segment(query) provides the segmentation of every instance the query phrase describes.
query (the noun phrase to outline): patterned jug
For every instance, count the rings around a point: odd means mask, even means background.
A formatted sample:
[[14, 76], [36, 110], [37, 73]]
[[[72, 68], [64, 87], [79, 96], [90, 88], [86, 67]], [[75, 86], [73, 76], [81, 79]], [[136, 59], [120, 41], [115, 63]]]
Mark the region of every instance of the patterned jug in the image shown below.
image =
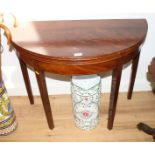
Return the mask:
[[16, 117], [11, 105], [6, 89], [4, 84], [2, 80], [0, 83], [0, 135], [7, 135], [15, 130], [17, 126]]
[[101, 80], [99, 76], [95, 75], [90, 75], [88, 76], [73, 76], [72, 79], [71, 87], [72, 93], [72, 97], [73, 109], [75, 121], [76, 126], [80, 128], [85, 130], [89, 130], [93, 129], [97, 126], [99, 119], [99, 109], [100, 103], [101, 85]]

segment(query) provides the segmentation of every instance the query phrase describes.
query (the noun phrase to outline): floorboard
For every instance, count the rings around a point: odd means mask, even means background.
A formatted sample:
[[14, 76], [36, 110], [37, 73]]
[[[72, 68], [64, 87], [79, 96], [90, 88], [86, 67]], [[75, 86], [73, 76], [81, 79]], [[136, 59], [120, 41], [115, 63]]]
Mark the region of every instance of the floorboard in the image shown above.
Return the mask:
[[102, 94], [101, 101], [102, 99], [100, 114], [100, 121], [98, 125], [94, 130], [90, 131], [84, 131], [79, 129], [75, 126], [73, 117], [71, 100], [70, 95], [64, 95], [50, 96], [50, 100], [53, 113], [54, 120], [55, 126], [54, 130], [49, 130], [47, 124], [44, 113], [42, 103], [40, 97], [35, 97], [35, 104], [31, 106], [27, 97], [10, 97], [17, 117], [18, 122], [18, 126], [17, 130], [13, 133], [7, 136], [1, 136], [0, 141], [45, 141], [49, 142], [72, 141], [93, 141], [98, 142], [121, 141], [127, 141], [131, 142], [140, 141], [146, 141], [151, 142], [153, 141], [152, 137], [140, 131], [136, 127], [137, 123], [143, 122], [155, 127], [155, 95], [152, 94], [152, 92], [135, 92], [133, 96], [132, 100], [127, 100], [126, 93], [120, 93], [118, 101], [118, 104], [113, 130], [109, 131], [107, 128], [107, 114], [108, 110], [109, 94]]

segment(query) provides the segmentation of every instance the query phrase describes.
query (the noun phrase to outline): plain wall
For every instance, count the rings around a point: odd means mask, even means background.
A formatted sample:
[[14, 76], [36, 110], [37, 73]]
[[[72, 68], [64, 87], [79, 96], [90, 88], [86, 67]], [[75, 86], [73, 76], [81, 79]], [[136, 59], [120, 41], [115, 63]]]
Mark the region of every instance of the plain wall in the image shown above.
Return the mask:
[[[42, 20], [51, 20], [86, 19], [109, 19], [120, 18], [118, 19], [125, 18], [146, 18], [148, 23], [148, 32], [146, 40], [142, 48], [141, 53], [139, 65], [134, 90], [137, 91], [144, 91], [151, 90], [150, 84], [147, 80], [146, 75], [148, 68], [149, 63], [150, 64], [151, 60], [155, 55], [154, 53], [155, 49], [155, 37], [154, 33], [155, 21], [155, 14], [135, 13], [105, 13], [100, 5], [95, 3], [95, 2], [90, 4], [88, 8], [86, 3], [84, 3], [80, 0], [75, 3], [71, 1], [68, 3], [63, 3], [63, 1], [54, 1], [46, 0], [43, 7], [46, 9], [41, 9], [41, 4], [38, 4], [35, 9], [29, 5], [29, 3], [23, 1], [17, 6], [21, 5], [21, 7], [17, 7], [14, 5], [10, 5], [10, 8], [6, 8], [10, 11], [5, 10], [5, 6], [7, 3], [3, 5], [3, 11], [7, 12], [11, 12], [15, 14], [20, 23], [21, 21]], [[6, 44], [6, 40], [3, 36], [2, 41], [5, 50], [2, 56], [3, 65], [2, 70], [3, 68], [3, 78], [5, 82], [9, 95], [27, 95], [20, 68], [18, 60], [14, 52], [10, 53]], [[70, 94], [70, 77], [61, 76], [52, 74], [48, 74], [48, 77], [46, 78], [48, 89], [49, 94]], [[130, 65], [123, 69], [123, 71], [120, 88], [120, 91], [126, 92], [128, 90], [128, 86], [130, 77]], [[111, 74], [107, 75], [108, 74], [102, 74], [102, 92], [110, 92], [111, 78]], [[29, 69], [30, 80], [31, 80], [33, 92], [34, 95], [38, 95], [39, 93], [37, 84], [34, 73]]]

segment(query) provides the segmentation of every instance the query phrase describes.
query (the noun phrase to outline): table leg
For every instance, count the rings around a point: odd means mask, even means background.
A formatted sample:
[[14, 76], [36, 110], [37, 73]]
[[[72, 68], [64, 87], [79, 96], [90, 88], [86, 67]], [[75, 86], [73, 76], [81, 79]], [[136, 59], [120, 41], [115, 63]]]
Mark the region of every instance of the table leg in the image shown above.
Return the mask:
[[116, 68], [113, 70], [112, 77], [111, 91], [110, 98], [109, 112], [108, 117], [108, 126], [107, 126], [110, 131], [113, 127], [113, 124], [116, 110], [117, 102], [118, 95], [119, 91], [119, 87], [120, 83], [122, 70], [122, 66], [117, 68]]
[[19, 58], [19, 61], [23, 76], [25, 83], [25, 84], [29, 98], [31, 104], [34, 104], [34, 100], [33, 96], [30, 82], [27, 69], [25, 62], [23, 61]]
[[46, 83], [45, 78], [44, 72], [42, 71], [36, 71], [35, 74], [36, 72], [36, 76], [40, 92], [43, 104], [44, 109], [46, 116], [49, 128], [52, 129], [54, 128], [54, 126], [52, 114], [50, 103], [48, 95]]
[[136, 74], [137, 72], [138, 65], [140, 53], [140, 51], [137, 56], [132, 60], [132, 69], [131, 74], [129, 87], [127, 97], [129, 99], [133, 98], [132, 97], [133, 89], [135, 81]]

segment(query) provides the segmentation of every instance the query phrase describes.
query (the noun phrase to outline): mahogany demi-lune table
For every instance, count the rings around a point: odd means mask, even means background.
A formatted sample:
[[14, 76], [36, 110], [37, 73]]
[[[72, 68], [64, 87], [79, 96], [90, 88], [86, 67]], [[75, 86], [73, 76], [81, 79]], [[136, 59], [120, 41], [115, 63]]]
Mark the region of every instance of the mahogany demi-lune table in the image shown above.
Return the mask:
[[108, 119], [108, 129], [112, 129], [113, 125], [116, 108], [123, 65], [131, 61], [132, 65], [132, 68], [128, 93], [127, 98], [131, 99], [134, 84], [135, 80], [139, 57], [141, 48], [146, 36], [147, 30], [147, 23], [145, 19], [115, 19], [111, 20], [77, 20], [55, 21], [40, 21], [21, 23], [15, 28], [9, 28], [12, 36], [11, 44], [15, 48], [20, 64], [31, 105], [34, 104], [33, 96], [27, 69], [27, 65], [31, 66], [35, 72], [44, 108], [49, 128], [52, 129], [54, 128], [53, 118], [48, 95], [45, 79], [45, 72], [55, 73], [55, 74], [72, 76], [75, 75], [81, 75], [98, 74], [112, 70], [112, 79], [110, 101]]

